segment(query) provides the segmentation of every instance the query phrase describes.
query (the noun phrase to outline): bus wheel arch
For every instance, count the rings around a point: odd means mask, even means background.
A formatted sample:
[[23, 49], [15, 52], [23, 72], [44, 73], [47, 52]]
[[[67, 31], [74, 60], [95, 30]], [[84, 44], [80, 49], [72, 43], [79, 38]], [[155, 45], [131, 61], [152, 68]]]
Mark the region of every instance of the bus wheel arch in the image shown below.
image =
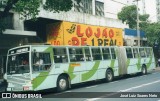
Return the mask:
[[142, 75], [146, 75], [147, 73], [147, 67], [144, 63], [141, 68], [141, 73]]
[[63, 73], [59, 75], [57, 81], [57, 91], [60, 92], [64, 91], [70, 88], [71, 86], [70, 85], [71, 83], [69, 75], [65, 73]]
[[114, 73], [112, 68], [108, 68], [106, 71], [105, 78], [106, 82], [111, 82], [112, 81], [114, 77]]

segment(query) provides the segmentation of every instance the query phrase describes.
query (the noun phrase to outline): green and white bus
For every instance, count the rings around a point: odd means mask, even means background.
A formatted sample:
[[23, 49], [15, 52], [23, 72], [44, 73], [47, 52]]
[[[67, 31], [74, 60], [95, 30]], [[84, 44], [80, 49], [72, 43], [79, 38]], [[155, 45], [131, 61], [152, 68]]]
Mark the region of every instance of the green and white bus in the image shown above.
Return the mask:
[[[113, 80], [113, 78], [117, 76], [121, 76], [127, 74], [133, 74], [141, 72], [143, 75], [155, 68], [155, 61], [153, 51], [151, 47], [137, 47], [125, 46], [121, 47], [113, 46], [63, 46], [41, 45], [25, 45], [23, 46], [16, 47], [9, 50], [7, 55], [6, 72], [6, 79], [8, 83], [7, 91], [35, 91], [53, 88], [57, 87], [58, 91], [62, 91], [66, 90], [71, 87], [72, 84], [80, 83], [94, 80], [103, 79], [109, 82]], [[42, 60], [38, 62], [37, 60]]]

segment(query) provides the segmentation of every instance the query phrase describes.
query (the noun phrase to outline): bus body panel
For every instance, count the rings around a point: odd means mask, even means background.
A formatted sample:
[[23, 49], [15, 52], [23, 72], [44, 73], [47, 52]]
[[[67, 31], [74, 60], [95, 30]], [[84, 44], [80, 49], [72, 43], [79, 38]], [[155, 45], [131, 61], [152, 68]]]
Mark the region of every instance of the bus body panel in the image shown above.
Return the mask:
[[[104, 47], [102, 46], [98, 47], [100, 49], [100, 53], [97, 53], [101, 56], [101, 60], [94, 60], [92, 51], [91, 50], [97, 47], [90, 46], [86, 46], [82, 47], [83, 53], [84, 58], [82, 58], [83, 60], [72, 62], [71, 61], [71, 56], [74, 53], [70, 54], [70, 49], [75, 48], [80, 48], [81, 50], [81, 47], [71, 46], [62, 46], [40, 45], [34, 45], [32, 46], [28, 46], [26, 47], [30, 47], [29, 55], [30, 72], [28, 73], [16, 74], [9, 75], [11, 74], [7, 74], [7, 80], [8, 84], [7, 91], [18, 91], [31, 90], [36, 91], [51, 88], [57, 87], [57, 81], [59, 76], [65, 74], [69, 76], [70, 83], [73, 84], [85, 82], [100, 79], [104, 79], [106, 76], [106, 70], [110, 68], [113, 72], [114, 76], [119, 76], [127, 74], [131, 74], [141, 72], [142, 66], [144, 65], [146, 66], [148, 71], [150, 71], [155, 68], [155, 61], [153, 52], [152, 48], [147, 48], [141, 49], [138, 47]], [[45, 56], [44, 63], [44, 67], [49, 67], [49, 69], [45, 69], [37, 71], [34, 70], [34, 57], [37, 53], [44, 58]], [[16, 56], [18, 56], [15, 58], [18, 58], [24, 54], [23, 49], [24, 51], [23, 47], [19, 47], [11, 49], [10, 49], [8, 53], [7, 64], [9, 64], [10, 60]], [[64, 63], [62, 60], [62, 62], [56, 63], [56, 58], [60, 60], [60, 56], [56, 55], [54, 52], [54, 48], [58, 48], [66, 50], [66, 54], [63, 54], [62, 58], [67, 57]], [[86, 53], [84, 52], [85, 47], [89, 47], [89, 48], [91, 55], [91, 60], [86, 60], [85, 57]], [[102, 50], [104, 49], [104, 48], [109, 50], [107, 54], [112, 58], [106, 59], [105, 58]], [[139, 56], [141, 50], [141, 52], [146, 52], [144, 57]], [[19, 53], [14, 53], [16, 51], [22, 48], [22, 51]], [[136, 55], [134, 50], [135, 48], [137, 52], [137, 54]], [[9, 54], [12, 52], [13, 51], [13, 54]], [[149, 51], [151, 55], [146, 55], [149, 54]], [[115, 55], [117, 57], [114, 57], [114, 53]], [[112, 51], [115, 50], [115, 53]], [[77, 55], [75, 54], [74, 58]], [[11, 65], [6, 65], [9, 66]], [[14, 71], [9, 71], [12, 72]]]

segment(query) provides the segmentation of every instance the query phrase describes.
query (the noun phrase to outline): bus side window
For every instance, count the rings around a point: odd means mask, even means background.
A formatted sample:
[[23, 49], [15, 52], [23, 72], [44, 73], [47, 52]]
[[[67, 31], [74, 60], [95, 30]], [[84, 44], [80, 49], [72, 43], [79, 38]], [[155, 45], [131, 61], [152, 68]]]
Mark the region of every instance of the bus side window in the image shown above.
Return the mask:
[[126, 52], [127, 58], [133, 58], [132, 51], [132, 49], [130, 48], [126, 48]]
[[84, 48], [85, 56], [86, 61], [91, 61], [92, 60], [90, 50], [89, 48]]
[[112, 59], [116, 59], [115, 49], [113, 48], [111, 48], [111, 53]]
[[102, 60], [101, 51], [100, 53], [100, 48], [92, 48], [92, 54], [93, 60]]
[[110, 50], [109, 48], [102, 48], [103, 58], [104, 60], [111, 59]]
[[53, 51], [54, 53], [54, 62], [57, 63], [64, 63], [68, 62], [68, 58], [66, 50], [66, 48], [60, 48], [54, 47]]
[[133, 52], [134, 58], [138, 58], [138, 48], [133, 48]]
[[50, 68], [51, 64], [50, 53], [36, 53], [38, 54], [35, 58], [34, 56], [33, 69], [35, 71], [48, 70]]
[[84, 61], [84, 56], [82, 50], [82, 48], [69, 48], [70, 61], [73, 62], [77, 62]]
[[151, 48], [145, 48], [147, 57], [150, 57], [151, 55]]
[[146, 57], [145, 50], [144, 48], [139, 48], [140, 56], [142, 57]]

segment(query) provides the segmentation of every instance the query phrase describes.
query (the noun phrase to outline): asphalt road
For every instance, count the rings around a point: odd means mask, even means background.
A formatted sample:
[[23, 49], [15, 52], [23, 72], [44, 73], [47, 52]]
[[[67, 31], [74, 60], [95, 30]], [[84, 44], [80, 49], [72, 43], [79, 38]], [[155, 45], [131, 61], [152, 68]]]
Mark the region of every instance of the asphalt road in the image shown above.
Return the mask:
[[156, 71], [142, 76], [141, 75], [122, 77], [123, 78], [118, 78], [112, 82], [108, 83], [106, 83], [99, 81], [95, 82], [95, 81], [84, 84], [74, 85], [73, 88], [65, 92], [60, 93], [50, 92], [46, 94], [43, 96], [41, 96], [46, 98], [40, 99], [0, 99], [1, 100], [5, 101], [12, 100], [26, 100], [37, 101], [35, 100], [44, 101], [160, 101], [160, 71]]

